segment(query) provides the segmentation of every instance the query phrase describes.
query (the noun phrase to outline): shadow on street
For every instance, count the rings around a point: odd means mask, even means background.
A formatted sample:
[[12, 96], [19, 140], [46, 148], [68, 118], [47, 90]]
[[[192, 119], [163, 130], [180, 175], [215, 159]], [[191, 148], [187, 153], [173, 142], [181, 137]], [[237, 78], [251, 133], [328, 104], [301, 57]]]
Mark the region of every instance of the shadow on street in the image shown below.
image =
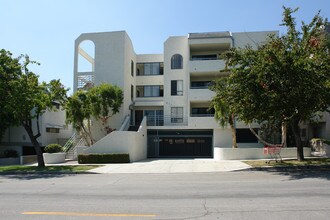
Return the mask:
[[73, 176], [80, 175], [82, 174], [78, 174], [56, 173], [38, 173], [32, 174], [28, 173], [30, 174], [1, 174], [0, 177], [4, 177], [10, 179], [28, 180], [40, 179], [44, 179], [59, 178]]
[[296, 180], [310, 178], [314, 178], [330, 180], [330, 169], [328, 168], [321, 168], [323, 167], [316, 168], [312, 167], [314, 168], [304, 167], [306, 168], [295, 168], [297, 169], [291, 168], [272, 168], [267, 170], [267, 169], [262, 170], [262, 171], [273, 174], [274, 175], [282, 175], [290, 178], [288, 179], [290, 180]]

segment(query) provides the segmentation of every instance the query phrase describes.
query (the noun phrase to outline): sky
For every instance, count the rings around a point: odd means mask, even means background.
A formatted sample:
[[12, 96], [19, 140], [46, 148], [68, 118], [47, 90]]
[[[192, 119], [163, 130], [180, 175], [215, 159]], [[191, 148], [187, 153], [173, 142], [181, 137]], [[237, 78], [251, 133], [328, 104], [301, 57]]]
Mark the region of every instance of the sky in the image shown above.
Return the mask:
[[60, 79], [62, 83], [72, 91], [73, 83], [74, 41], [83, 33], [116, 31], [125, 30], [132, 40], [135, 52], [139, 54], [152, 54], [163, 53], [163, 43], [170, 36], [186, 36], [190, 33], [203, 32], [229, 31], [233, 32], [278, 30], [281, 34], [285, 34], [285, 28], [279, 25], [282, 21], [283, 6], [294, 8], [299, 7], [299, 11], [295, 13], [298, 26], [302, 21], [309, 22], [320, 9], [322, 16], [330, 19], [330, 0], [324, 0], [203, 0], [0, 0], [0, 49], [10, 50], [15, 57], [24, 54], [29, 55], [31, 60], [38, 61], [41, 65], [29, 68], [40, 76], [40, 81], [48, 82], [53, 79]]

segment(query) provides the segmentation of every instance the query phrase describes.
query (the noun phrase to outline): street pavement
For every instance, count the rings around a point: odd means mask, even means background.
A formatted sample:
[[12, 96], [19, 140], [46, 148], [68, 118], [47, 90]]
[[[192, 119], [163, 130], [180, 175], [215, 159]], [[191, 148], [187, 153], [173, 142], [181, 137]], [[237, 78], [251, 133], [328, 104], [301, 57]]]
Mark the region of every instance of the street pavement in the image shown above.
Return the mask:
[[89, 171], [99, 173], [184, 173], [207, 172], [222, 172], [229, 171], [242, 170], [250, 168], [250, 166], [240, 161], [236, 160], [225, 160], [219, 161], [211, 159], [149, 159], [141, 161], [132, 163], [116, 164], [106, 164], [103, 166]]
[[316, 170], [306, 172], [301, 170], [294, 172], [236, 171], [235, 172], [185, 173], [136, 174], [132, 173], [120, 174], [111, 173], [105, 174], [40, 174], [18, 175], [0, 175], [0, 220], [49, 220], [58, 219], [69, 220], [128, 219], [242, 219], [316, 219], [321, 220], [329, 219], [330, 213], [330, 172], [326, 171], [321, 172]]

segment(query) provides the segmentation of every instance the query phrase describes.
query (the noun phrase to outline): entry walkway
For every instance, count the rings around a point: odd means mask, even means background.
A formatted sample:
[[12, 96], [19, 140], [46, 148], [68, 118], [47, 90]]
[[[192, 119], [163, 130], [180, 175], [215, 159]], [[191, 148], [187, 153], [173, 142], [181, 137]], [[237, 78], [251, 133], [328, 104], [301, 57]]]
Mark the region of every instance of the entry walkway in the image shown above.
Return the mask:
[[246, 169], [251, 168], [250, 166], [240, 161], [236, 160], [217, 161], [212, 159], [148, 159], [141, 161], [132, 163], [124, 164], [108, 164], [102, 167], [90, 170], [91, 172], [100, 173], [182, 173], [205, 172], [219, 172], [232, 171]]

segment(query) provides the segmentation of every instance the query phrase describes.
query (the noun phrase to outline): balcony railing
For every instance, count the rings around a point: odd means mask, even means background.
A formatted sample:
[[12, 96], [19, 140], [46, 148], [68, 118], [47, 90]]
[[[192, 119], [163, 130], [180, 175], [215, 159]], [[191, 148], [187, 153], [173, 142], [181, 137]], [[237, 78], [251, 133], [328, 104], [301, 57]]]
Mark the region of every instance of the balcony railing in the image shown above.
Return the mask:
[[214, 72], [220, 74], [222, 74], [218, 71], [221, 70], [225, 68], [225, 61], [222, 59], [213, 60], [211, 59], [207, 59], [203, 60], [192, 60], [189, 62], [190, 68], [190, 73], [201, 73]]
[[147, 115], [147, 126], [184, 126], [188, 125], [188, 117], [183, 116], [183, 117], [174, 116], [166, 115], [165, 116], [161, 115]]
[[191, 117], [214, 117], [214, 114], [191, 114]]

